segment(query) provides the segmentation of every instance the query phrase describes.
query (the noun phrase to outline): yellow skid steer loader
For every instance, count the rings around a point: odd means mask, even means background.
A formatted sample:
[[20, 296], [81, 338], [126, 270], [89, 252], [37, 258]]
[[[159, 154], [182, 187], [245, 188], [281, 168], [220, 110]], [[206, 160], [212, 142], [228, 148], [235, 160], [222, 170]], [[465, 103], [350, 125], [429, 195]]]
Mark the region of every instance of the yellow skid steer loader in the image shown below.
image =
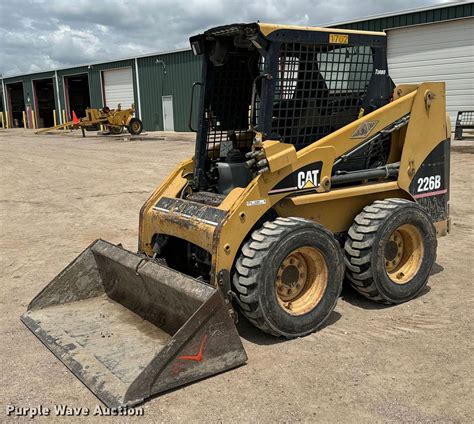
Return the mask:
[[108, 406], [134, 405], [157, 393], [243, 364], [247, 358], [234, 324], [238, 312], [263, 331], [288, 338], [303, 336], [317, 330], [333, 311], [345, 278], [361, 295], [378, 302], [398, 304], [412, 299], [423, 291], [436, 257], [437, 237], [448, 233], [450, 124], [446, 117], [444, 83], [438, 82], [394, 86], [387, 70], [385, 33], [253, 23], [216, 27], [190, 39], [192, 51], [202, 58], [202, 80], [193, 86], [191, 97], [200, 93], [195, 156], [176, 167], [140, 210], [138, 253], [134, 253], [101, 240], [95, 241], [32, 301], [21, 319], [48, 348]]

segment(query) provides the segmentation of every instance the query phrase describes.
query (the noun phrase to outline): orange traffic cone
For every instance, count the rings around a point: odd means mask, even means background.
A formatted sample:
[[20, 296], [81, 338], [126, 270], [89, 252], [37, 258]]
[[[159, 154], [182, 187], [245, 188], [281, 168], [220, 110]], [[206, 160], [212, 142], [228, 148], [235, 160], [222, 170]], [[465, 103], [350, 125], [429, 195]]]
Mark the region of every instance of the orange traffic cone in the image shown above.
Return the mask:
[[76, 115], [74, 111], [72, 111], [73, 122], [74, 124], [78, 124], [80, 122]]

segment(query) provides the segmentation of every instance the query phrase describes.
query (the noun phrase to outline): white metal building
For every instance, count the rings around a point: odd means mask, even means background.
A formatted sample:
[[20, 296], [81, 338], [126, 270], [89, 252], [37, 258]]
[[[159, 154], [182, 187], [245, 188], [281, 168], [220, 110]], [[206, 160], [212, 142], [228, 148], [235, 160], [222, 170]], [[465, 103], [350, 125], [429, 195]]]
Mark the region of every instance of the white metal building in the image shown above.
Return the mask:
[[417, 83], [427, 81], [446, 81], [446, 99], [447, 111], [450, 115], [453, 126], [459, 110], [474, 110], [474, 18], [464, 18], [450, 21], [410, 26], [388, 30], [388, 61], [390, 75], [396, 84], [405, 83]]

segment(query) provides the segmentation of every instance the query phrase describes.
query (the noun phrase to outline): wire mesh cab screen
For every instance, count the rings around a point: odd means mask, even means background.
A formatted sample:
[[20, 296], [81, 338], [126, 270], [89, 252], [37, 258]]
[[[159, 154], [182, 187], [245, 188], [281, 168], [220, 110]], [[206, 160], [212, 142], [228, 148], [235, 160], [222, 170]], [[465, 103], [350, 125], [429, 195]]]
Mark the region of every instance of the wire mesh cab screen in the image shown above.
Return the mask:
[[368, 85], [374, 71], [373, 52], [370, 46], [343, 46], [293, 43], [282, 43], [279, 52], [278, 67], [271, 126], [272, 137], [278, 137], [284, 142], [292, 144], [298, 149], [306, 146], [357, 119], [363, 97], [367, 92]]
[[[374, 71], [373, 52], [371, 46], [340, 46], [294, 43], [282, 43], [279, 52], [273, 108], [271, 119], [271, 134], [268, 138], [276, 138], [287, 143], [294, 144], [297, 149], [304, 147], [357, 119], [361, 104]], [[264, 58], [255, 51], [229, 51], [224, 63], [219, 66], [210, 65], [210, 99], [205, 109], [205, 119], [207, 123], [207, 149], [212, 160], [225, 156], [232, 147], [245, 150], [250, 144], [253, 135], [249, 132], [249, 114], [253, 79], [263, 71]], [[256, 124], [259, 120], [259, 95], [255, 107]]]

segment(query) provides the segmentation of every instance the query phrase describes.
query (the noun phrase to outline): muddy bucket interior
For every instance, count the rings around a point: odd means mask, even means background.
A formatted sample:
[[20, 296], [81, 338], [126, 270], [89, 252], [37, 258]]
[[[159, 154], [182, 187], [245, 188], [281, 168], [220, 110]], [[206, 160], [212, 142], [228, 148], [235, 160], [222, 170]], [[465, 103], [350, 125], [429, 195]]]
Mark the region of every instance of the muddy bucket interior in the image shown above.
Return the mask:
[[136, 404], [155, 394], [241, 365], [247, 358], [223, 297], [217, 289], [102, 240], [98, 240], [91, 245], [34, 298], [21, 318], [30, 330], [97, 396], [110, 408]]

